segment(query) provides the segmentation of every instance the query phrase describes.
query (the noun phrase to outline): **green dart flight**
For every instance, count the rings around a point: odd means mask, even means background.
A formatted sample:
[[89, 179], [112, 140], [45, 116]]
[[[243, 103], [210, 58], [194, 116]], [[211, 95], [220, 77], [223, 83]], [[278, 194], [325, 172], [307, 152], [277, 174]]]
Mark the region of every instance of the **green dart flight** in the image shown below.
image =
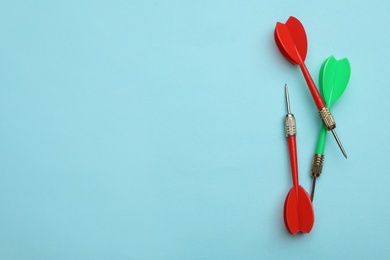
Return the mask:
[[[351, 70], [350, 64], [347, 58], [337, 60], [332, 56], [328, 57], [322, 65], [320, 72], [320, 76], [319, 83], [320, 92], [329, 110], [330, 110], [332, 106], [341, 96], [344, 92], [347, 86], [348, 82], [350, 78]], [[316, 178], [319, 177], [322, 171], [324, 159], [324, 152], [326, 140], [327, 129], [322, 125], [319, 133], [317, 145], [315, 153], [313, 157], [311, 169], [311, 173], [313, 180], [311, 195], [311, 200], [313, 200], [315, 187]]]

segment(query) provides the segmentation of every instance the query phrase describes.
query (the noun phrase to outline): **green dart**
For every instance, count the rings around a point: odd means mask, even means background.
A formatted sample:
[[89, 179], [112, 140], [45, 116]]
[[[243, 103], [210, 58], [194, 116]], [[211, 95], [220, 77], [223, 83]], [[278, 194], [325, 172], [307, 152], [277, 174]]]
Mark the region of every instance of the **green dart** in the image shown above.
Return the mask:
[[[348, 82], [350, 78], [351, 70], [350, 64], [347, 58], [344, 58], [340, 60], [336, 60], [333, 56], [326, 59], [321, 68], [320, 73], [320, 77], [319, 84], [320, 92], [329, 110], [330, 110], [332, 105], [339, 99], [344, 92], [347, 86]], [[317, 145], [315, 153], [313, 157], [310, 171], [313, 178], [311, 194], [311, 200], [313, 200], [315, 188], [316, 178], [319, 177], [322, 171], [324, 159], [324, 154], [326, 139], [327, 129], [322, 125], [319, 133]]]

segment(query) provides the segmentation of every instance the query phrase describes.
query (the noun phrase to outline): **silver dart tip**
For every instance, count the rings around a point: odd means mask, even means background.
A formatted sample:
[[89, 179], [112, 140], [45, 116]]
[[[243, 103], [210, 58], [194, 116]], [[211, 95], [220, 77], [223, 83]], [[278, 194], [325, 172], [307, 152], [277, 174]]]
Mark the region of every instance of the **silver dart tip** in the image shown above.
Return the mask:
[[315, 189], [316, 179], [316, 177], [313, 177], [312, 180], [312, 186], [311, 193], [310, 198], [311, 196], [311, 200], [313, 203]]
[[286, 97], [287, 111], [288, 114], [291, 114], [290, 105], [289, 98], [288, 87], [286, 83], [285, 84], [285, 93]]
[[347, 159], [347, 155], [341, 143], [341, 142], [338, 137], [335, 130], [333, 129], [331, 130], [333, 135], [335, 138], [337, 143], [346, 159]]

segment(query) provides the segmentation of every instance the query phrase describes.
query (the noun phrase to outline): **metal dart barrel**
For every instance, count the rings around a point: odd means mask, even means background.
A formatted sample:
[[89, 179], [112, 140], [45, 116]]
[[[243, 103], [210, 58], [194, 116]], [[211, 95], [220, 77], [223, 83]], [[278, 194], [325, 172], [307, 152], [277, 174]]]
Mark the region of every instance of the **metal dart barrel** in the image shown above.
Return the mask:
[[296, 134], [296, 123], [294, 115], [291, 112], [289, 99], [288, 88], [286, 83], [285, 85], [285, 92], [287, 108], [287, 114], [285, 118], [285, 131], [286, 137], [293, 136], [297, 135]]
[[331, 131], [335, 139], [345, 158], [347, 158], [347, 155], [339, 139], [335, 130], [336, 126], [336, 123], [329, 109], [326, 106], [319, 110], [319, 115], [324, 124], [326, 128], [326, 129]]
[[314, 154], [312, 161], [312, 165], [311, 166], [310, 171], [312, 178], [311, 200], [312, 202], [314, 198], [315, 186], [316, 182], [316, 178], [320, 176], [322, 172], [324, 161], [324, 155], [322, 154]]

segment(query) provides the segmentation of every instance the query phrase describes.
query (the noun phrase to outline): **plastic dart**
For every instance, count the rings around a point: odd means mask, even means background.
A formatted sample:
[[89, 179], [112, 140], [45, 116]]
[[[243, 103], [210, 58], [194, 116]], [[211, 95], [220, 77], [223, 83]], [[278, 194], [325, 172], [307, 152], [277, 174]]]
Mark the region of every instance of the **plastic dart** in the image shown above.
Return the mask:
[[[337, 60], [332, 56], [328, 57], [321, 67], [319, 81], [320, 91], [323, 98], [329, 110], [334, 102], [338, 100], [344, 92], [346, 88], [350, 78], [351, 70], [350, 64], [347, 58]], [[315, 188], [316, 178], [319, 177], [322, 171], [324, 160], [324, 152], [326, 140], [326, 136], [327, 132], [324, 126], [322, 125], [319, 133], [317, 145], [314, 156], [313, 155], [312, 163], [310, 171], [313, 178], [312, 182], [311, 199], [313, 201]]]
[[302, 24], [297, 18], [290, 16], [285, 24], [277, 22], [274, 34], [276, 44], [284, 57], [292, 63], [299, 65], [306, 81], [319, 113], [319, 115], [323, 122], [327, 130], [331, 131], [345, 157], [347, 158], [346, 153], [335, 131], [336, 125], [334, 118], [325, 104], [304, 62], [307, 54], [307, 38], [305, 30]]
[[292, 113], [291, 114], [287, 83], [285, 86], [285, 91], [287, 107], [287, 114], [285, 118], [285, 132], [287, 140], [291, 166], [293, 187], [290, 190], [286, 198], [284, 206], [284, 219], [286, 227], [290, 233], [295, 234], [300, 231], [302, 232], [309, 233], [313, 227], [314, 221], [314, 212], [309, 195], [299, 183], [298, 180], [298, 164], [297, 159], [296, 136], [296, 123], [294, 115]]

